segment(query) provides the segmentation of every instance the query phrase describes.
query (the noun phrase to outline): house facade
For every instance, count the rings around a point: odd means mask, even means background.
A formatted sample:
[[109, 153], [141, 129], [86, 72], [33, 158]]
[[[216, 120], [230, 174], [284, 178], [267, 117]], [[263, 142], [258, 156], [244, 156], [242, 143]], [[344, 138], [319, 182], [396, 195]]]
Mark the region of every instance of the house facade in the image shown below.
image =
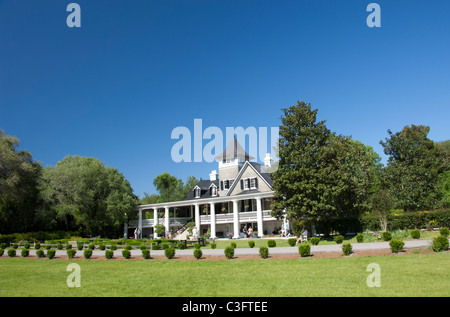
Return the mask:
[[152, 234], [156, 239], [157, 235], [154, 230], [155, 225], [163, 224], [166, 230], [166, 236], [170, 234], [174, 237], [182, 232], [187, 222], [194, 222], [200, 235], [210, 233], [211, 238], [242, 237], [244, 226], [253, 230], [255, 236], [261, 237], [266, 234], [271, 234], [276, 228], [280, 228], [286, 220], [278, 220], [271, 216], [271, 206], [273, 197], [272, 182], [269, 174], [272, 168], [272, 159], [268, 153], [263, 164], [251, 162], [253, 158], [247, 154], [235, 138], [228, 144], [223, 153], [215, 157], [218, 162], [218, 171], [213, 169], [208, 180], [201, 180], [188, 195], [185, 200], [172, 202], [143, 205], [139, 206], [139, 218], [125, 226], [125, 232], [131, 232], [136, 228], [140, 229], [141, 237], [146, 237]]

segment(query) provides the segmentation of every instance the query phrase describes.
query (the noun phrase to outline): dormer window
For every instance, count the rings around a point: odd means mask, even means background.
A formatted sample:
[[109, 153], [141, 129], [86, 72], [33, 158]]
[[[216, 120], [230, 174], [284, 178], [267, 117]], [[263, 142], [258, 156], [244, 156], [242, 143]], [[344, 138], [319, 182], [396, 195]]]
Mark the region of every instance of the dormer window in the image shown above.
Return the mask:
[[212, 196], [214, 197], [217, 196], [217, 187], [214, 185], [213, 185], [210, 187], [211, 195]]
[[194, 198], [200, 198], [201, 194], [201, 189], [199, 187], [195, 187], [194, 190]]
[[241, 179], [241, 190], [257, 189], [258, 187], [258, 182], [256, 177], [252, 178], [249, 178]]

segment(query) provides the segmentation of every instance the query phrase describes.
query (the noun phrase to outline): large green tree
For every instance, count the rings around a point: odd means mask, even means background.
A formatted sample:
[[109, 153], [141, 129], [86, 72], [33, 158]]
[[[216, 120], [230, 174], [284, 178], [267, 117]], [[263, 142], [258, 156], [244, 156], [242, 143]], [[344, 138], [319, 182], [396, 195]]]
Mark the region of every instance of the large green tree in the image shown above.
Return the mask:
[[437, 207], [440, 200], [441, 192], [439, 188], [439, 175], [447, 169], [442, 151], [437, 147], [433, 141], [427, 137], [431, 127], [419, 125], [411, 125], [403, 128], [400, 132], [394, 133], [388, 129], [389, 137], [380, 142], [384, 148], [385, 154], [389, 155], [387, 166], [385, 172], [387, 189], [395, 207], [409, 211], [414, 211], [422, 209], [432, 209]]
[[115, 236], [121, 232], [123, 224], [129, 220], [137, 218], [137, 209], [138, 201], [129, 183], [118, 170], [110, 167], [105, 167], [102, 162], [95, 158], [75, 156], [68, 156], [53, 167], [48, 167], [44, 169], [40, 186], [41, 196], [45, 207], [41, 211], [42, 219], [51, 220], [55, 219], [64, 224], [66, 230], [76, 230], [82, 234], [90, 235]]
[[26, 151], [22, 151], [18, 150], [19, 140], [15, 137], [7, 135], [0, 128], [0, 233], [21, 232], [35, 230], [35, 214], [38, 204], [38, 195], [37, 184], [42, 168], [39, 162], [34, 162], [30, 153]]
[[155, 194], [149, 195], [148, 193], [144, 193], [144, 198], [140, 199], [142, 204], [149, 204], [167, 202], [184, 200], [189, 194], [195, 186], [199, 181], [193, 176], [188, 177], [184, 184], [182, 180], [175, 177], [166, 172], [165, 172], [155, 177], [153, 181], [154, 185], [159, 194]]
[[274, 198], [272, 206], [272, 215], [280, 219], [285, 211], [291, 220], [304, 220], [314, 225], [327, 220], [332, 217], [357, 217], [367, 205], [367, 196], [376, 176], [376, 172], [380, 159], [372, 149], [348, 137], [338, 136], [327, 128], [324, 121], [317, 121], [317, 110], [312, 110], [311, 105], [304, 102], [297, 102], [297, 105], [282, 110], [284, 114], [281, 119], [279, 146], [279, 163], [278, 170], [271, 174], [273, 180]]

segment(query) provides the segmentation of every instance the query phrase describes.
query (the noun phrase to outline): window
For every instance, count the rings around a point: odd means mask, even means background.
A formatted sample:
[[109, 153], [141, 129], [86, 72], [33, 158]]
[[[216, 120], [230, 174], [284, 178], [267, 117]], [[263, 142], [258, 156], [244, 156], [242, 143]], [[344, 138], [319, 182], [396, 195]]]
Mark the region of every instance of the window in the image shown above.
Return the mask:
[[250, 181], [250, 188], [252, 189], [256, 189], [257, 187], [257, 178], [251, 178]]
[[194, 188], [194, 197], [196, 198], [200, 198], [201, 193], [201, 189], [199, 187], [195, 187], [197, 188]]
[[211, 188], [211, 196], [217, 196], [217, 187], [214, 185], [212, 185]]
[[249, 189], [249, 179], [248, 178], [243, 180], [244, 182], [243, 181], [244, 185], [244, 188], [242, 189], [246, 190]]

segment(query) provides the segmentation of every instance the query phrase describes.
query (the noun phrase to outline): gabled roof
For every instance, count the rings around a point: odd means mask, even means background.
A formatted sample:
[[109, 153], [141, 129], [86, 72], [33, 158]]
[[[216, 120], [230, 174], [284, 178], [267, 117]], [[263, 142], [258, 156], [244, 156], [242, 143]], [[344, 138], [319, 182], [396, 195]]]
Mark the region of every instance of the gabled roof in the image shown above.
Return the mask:
[[251, 156], [247, 153], [245, 151], [242, 147], [238, 142], [235, 135], [233, 138], [222, 153], [214, 158], [218, 160], [222, 160], [225, 158], [233, 158], [238, 157], [242, 158], [247, 161], [255, 158]]
[[261, 171], [261, 165], [253, 162], [246, 161], [242, 168], [241, 168], [234, 181], [232, 185], [228, 190], [226, 194], [226, 196], [230, 196], [234, 189], [240, 181], [240, 178], [241, 180], [243, 174], [248, 167], [252, 168], [256, 174], [258, 176], [270, 187], [268, 188], [272, 188], [273, 181], [271, 179], [269, 174]]

